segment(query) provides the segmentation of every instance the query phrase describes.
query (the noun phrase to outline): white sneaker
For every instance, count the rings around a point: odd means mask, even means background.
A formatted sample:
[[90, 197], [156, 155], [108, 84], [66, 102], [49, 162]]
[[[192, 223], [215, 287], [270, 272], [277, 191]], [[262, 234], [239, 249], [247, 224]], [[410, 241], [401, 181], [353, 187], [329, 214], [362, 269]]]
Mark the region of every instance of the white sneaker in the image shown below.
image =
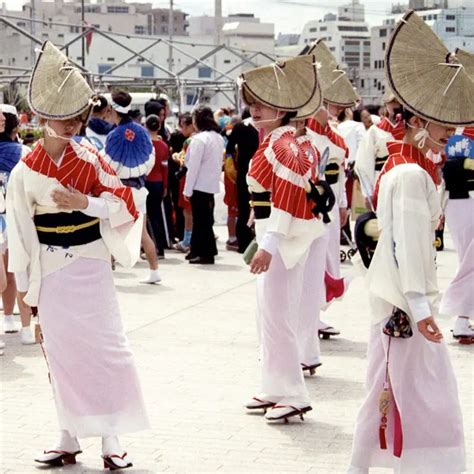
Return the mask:
[[162, 280], [158, 270], [151, 270], [148, 279], [141, 281], [141, 283], [149, 284], [153, 284], [161, 282]]
[[456, 320], [453, 331], [453, 337], [455, 338], [466, 337], [474, 337], [474, 331], [472, 327], [470, 326], [470, 322], [469, 318], [458, 317]]
[[36, 342], [35, 338], [32, 332], [30, 327], [22, 327], [20, 332], [21, 338], [21, 343], [24, 345], [28, 345], [35, 344]]
[[14, 318], [12, 315], [9, 315], [4, 317], [4, 332], [7, 333], [16, 333], [19, 331], [19, 327]]

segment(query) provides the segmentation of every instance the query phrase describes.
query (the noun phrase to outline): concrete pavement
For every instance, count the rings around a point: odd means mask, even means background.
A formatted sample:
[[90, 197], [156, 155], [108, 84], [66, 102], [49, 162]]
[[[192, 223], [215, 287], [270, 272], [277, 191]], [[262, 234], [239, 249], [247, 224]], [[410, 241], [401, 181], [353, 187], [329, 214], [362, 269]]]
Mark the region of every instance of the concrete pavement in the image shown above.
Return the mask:
[[[322, 342], [323, 364], [316, 376], [306, 380], [315, 403], [305, 422], [294, 420], [288, 425], [266, 423], [261, 415], [246, 413], [243, 403], [259, 389], [258, 353], [255, 320], [255, 280], [238, 254], [222, 250], [226, 228], [218, 227], [220, 253], [215, 266], [192, 266], [184, 262], [184, 255], [169, 251], [166, 260], [160, 263], [164, 283], [154, 286], [141, 285], [137, 282], [146, 276], [146, 264], [141, 262], [132, 270], [116, 269], [115, 279], [123, 317], [139, 370], [153, 430], [124, 436], [121, 441], [137, 466], [127, 472], [145, 473], [164, 472], [189, 473], [195, 472], [276, 473], [293, 472], [344, 473], [348, 463], [355, 417], [364, 394], [365, 356], [369, 325], [369, 310], [363, 280], [359, 278], [353, 282], [345, 299], [333, 305], [324, 319], [343, 331], [340, 337]], [[0, 442], [0, 472], [5, 473], [34, 473], [40, 470], [33, 461], [34, 456], [56, 441], [57, 422], [45, 363], [39, 346], [20, 346], [19, 335], [6, 335], [5, 355], [1, 357]], [[469, 458], [468, 472], [472, 472], [473, 420], [472, 346], [460, 346], [450, 338], [451, 320], [440, 320], [458, 380], [465, 425], [466, 448]], [[78, 457], [79, 463], [54, 472], [101, 472], [100, 439], [93, 438], [80, 441], [84, 453]], [[448, 238], [446, 250], [438, 255], [440, 288], [445, 288], [455, 272], [456, 256]], [[389, 471], [373, 470], [378, 474]]]

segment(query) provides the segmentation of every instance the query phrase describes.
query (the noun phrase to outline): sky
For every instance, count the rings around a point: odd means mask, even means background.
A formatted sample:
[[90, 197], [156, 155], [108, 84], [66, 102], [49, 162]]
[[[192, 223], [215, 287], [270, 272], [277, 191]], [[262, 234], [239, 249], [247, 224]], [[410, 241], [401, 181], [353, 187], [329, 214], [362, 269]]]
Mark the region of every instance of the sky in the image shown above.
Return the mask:
[[[300, 33], [308, 20], [320, 19], [327, 13], [332, 12], [337, 13], [338, 5], [349, 3], [349, 0], [222, 0], [224, 16], [230, 13], [253, 13], [264, 22], [271, 22], [275, 24], [275, 33]], [[384, 17], [390, 10], [392, 3], [399, 3], [398, 0], [360, 0], [365, 5], [366, 19], [371, 25], [381, 24]], [[204, 14], [213, 15], [214, 9], [214, 0], [174, 0], [174, 7], [192, 15], [200, 15]], [[9, 9], [20, 9], [25, 0], [0, 0], [0, 4], [4, 1]], [[169, 0], [153, 1], [154, 6], [164, 8], [169, 7]], [[132, 0], [144, 3], [152, 0]], [[409, 3], [407, 0], [400, 3]]]

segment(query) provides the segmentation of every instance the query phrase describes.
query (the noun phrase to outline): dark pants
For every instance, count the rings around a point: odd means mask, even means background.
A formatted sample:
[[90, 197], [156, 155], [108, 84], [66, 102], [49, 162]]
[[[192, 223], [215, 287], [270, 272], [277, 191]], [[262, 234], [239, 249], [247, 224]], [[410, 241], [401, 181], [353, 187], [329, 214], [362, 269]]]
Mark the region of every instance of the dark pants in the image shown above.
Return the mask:
[[193, 227], [191, 241], [191, 255], [207, 258], [213, 258], [217, 253], [217, 249], [213, 229], [214, 217], [213, 219], [214, 203], [214, 195], [209, 193], [194, 190], [190, 200], [192, 209]]
[[164, 251], [167, 246], [166, 232], [165, 229], [162, 208], [164, 189], [163, 182], [161, 181], [151, 182], [153, 181], [146, 181], [146, 187], [149, 193], [147, 197], [147, 201], [146, 203], [148, 220], [152, 233], [152, 238], [154, 239], [159, 255], [164, 255]]
[[246, 249], [254, 237], [253, 230], [247, 226], [250, 215], [250, 195], [248, 191], [248, 186], [245, 182], [241, 183], [237, 182], [237, 188], [238, 210], [239, 214], [237, 219], [236, 228], [236, 234], [238, 245], [238, 249], [239, 253], [243, 253]]

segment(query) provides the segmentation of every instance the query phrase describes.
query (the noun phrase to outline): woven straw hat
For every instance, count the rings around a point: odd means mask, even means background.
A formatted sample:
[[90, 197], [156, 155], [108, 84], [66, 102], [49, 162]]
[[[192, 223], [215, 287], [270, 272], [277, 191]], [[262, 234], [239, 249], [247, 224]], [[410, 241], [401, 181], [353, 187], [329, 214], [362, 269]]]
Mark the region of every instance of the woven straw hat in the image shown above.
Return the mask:
[[469, 77], [464, 67], [456, 57], [451, 55], [445, 46], [428, 25], [417, 15], [412, 11], [408, 11], [397, 25], [390, 39], [386, 54], [385, 70], [389, 85], [400, 103], [414, 114], [426, 120], [448, 126], [462, 126], [474, 123], [474, 83]]
[[297, 111], [310, 103], [318, 92], [318, 84], [317, 73], [314, 65], [315, 59], [313, 54], [306, 56], [300, 56], [280, 62], [250, 70], [242, 74], [240, 80], [243, 99], [248, 104], [257, 101], [272, 108], [284, 111]]
[[340, 69], [334, 56], [321, 38], [315, 42], [307, 54], [314, 54], [316, 57], [316, 63], [324, 101], [337, 106], [346, 107], [353, 107], [359, 102], [360, 98], [344, 71]]
[[459, 61], [464, 67], [464, 68], [471, 79], [473, 82], [474, 80], [474, 54], [463, 50], [458, 48], [457, 50], [456, 48], [456, 56]]
[[31, 76], [28, 91], [28, 99], [31, 109], [39, 116], [47, 119], [64, 120], [84, 114], [86, 116], [92, 107], [92, 98], [94, 93], [79, 71], [72, 65], [64, 54], [50, 42], [46, 41], [42, 47]]
[[302, 120], [308, 118], [313, 117], [316, 112], [320, 109], [322, 105], [323, 99], [321, 91], [320, 83], [318, 81], [316, 92], [313, 97], [307, 105], [298, 110], [297, 114], [293, 120]]
[[390, 87], [388, 87], [387, 85], [386, 90], [383, 96], [383, 103], [385, 104], [395, 101], [399, 101], [393, 92]]

